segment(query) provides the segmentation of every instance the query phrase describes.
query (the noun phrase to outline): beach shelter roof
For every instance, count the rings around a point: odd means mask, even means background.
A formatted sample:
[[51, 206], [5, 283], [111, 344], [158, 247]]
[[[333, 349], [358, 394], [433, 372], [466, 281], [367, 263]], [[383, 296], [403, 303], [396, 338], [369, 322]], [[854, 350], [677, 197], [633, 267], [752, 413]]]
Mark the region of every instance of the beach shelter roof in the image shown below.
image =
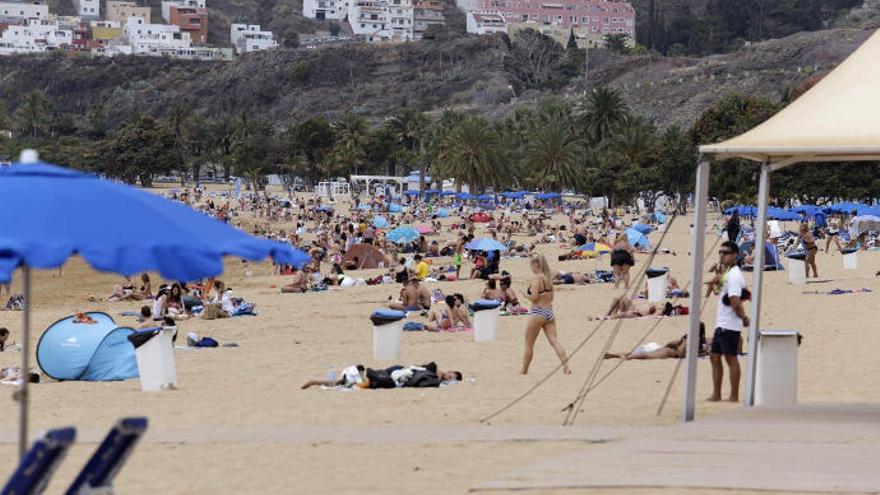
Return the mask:
[[771, 118], [748, 132], [720, 143], [700, 146], [700, 153], [713, 155], [717, 158], [742, 157], [758, 161], [773, 161], [788, 159], [794, 162], [823, 161], [877, 160], [880, 156], [880, 128], [877, 124], [877, 116], [880, 112], [880, 93], [876, 90], [880, 77], [880, 33], [876, 32], [834, 70], [808, 91]]
[[[864, 43], [834, 70], [791, 104], [754, 129], [720, 143], [699, 146], [699, 151], [705, 157], [697, 167], [694, 225], [703, 226], [706, 220], [710, 167], [710, 160], [740, 157], [763, 162], [759, 181], [757, 239], [765, 238], [770, 173], [795, 163], [817, 161], [871, 161], [880, 159], [880, 129], [877, 125], [877, 116], [880, 112], [880, 94], [876, 90], [880, 80], [880, 64], [876, 63], [880, 53], [880, 32], [875, 31]], [[763, 271], [755, 270], [750, 311], [748, 363], [746, 368], [745, 403], [751, 407], [754, 403], [758, 331], [760, 327]], [[698, 311], [690, 314], [686, 362], [683, 419], [688, 422], [694, 418], [698, 338], [700, 319]], [[702, 286], [705, 239], [705, 228], [695, 228], [691, 277], [692, 287]], [[701, 307], [701, 291], [693, 290], [690, 297], [691, 308]], [[764, 250], [756, 250], [755, 264], [760, 266], [764, 259]]]
[[345, 253], [343, 257], [343, 262], [350, 262], [357, 258], [358, 264], [358, 269], [373, 269], [382, 266], [389, 266], [389, 262], [382, 252], [373, 246], [367, 244], [359, 243], [351, 246]]

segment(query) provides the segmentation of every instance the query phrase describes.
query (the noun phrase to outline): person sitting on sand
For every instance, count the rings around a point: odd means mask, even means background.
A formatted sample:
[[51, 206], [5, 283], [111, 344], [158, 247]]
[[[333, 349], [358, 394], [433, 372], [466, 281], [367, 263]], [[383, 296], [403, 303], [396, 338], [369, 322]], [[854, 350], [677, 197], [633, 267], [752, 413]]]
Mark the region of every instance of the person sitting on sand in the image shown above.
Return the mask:
[[308, 287], [308, 275], [304, 269], [297, 269], [294, 267], [292, 277], [289, 283], [281, 287], [281, 293], [302, 293], [307, 291]]
[[431, 301], [430, 294], [426, 287], [422, 286], [418, 279], [410, 279], [404, 285], [400, 293], [401, 302], [393, 302], [389, 304], [389, 308], [402, 311], [420, 311], [430, 309]]
[[129, 299], [134, 292], [134, 286], [131, 282], [130, 277], [126, 276], [125, 281], [121, 284], [115, 285], [112, 293], [104, 298], [109, 302], [115, 302]]
[[486, 281], [486, 285], [481, 295], [483, 299], [495, 300], [499, 301], [503, 300], [504, 295], [504, 291], [498, 287], [497, 279], [490, 278]]
[[464, 307], [463, 298], [459, 293], [455, 295], [446, 295], [445, 300], [446, 308], [433, 311], [430, 314], [425, 328], [429, 331], [438, 331], [447, 330], [457, 326], [458, 327], [471, 328], [471, 323], [467, 311]]
[[[660, 344], [653, 342], [639, 345], [629, 353], [605, 353], [604, 358], [609, 359], [617, 358], [627, 360], [637, 360], [668, 359], [670, 358], [681, 359], [685, 358], [687, 345], [687, 333], [680, 338], [669, 342], [661, 347]], [[700, 355], [705, 354], [707, 345], [705, 331], [705, 325], [701, 321], [699, 338], [700, 344]]]

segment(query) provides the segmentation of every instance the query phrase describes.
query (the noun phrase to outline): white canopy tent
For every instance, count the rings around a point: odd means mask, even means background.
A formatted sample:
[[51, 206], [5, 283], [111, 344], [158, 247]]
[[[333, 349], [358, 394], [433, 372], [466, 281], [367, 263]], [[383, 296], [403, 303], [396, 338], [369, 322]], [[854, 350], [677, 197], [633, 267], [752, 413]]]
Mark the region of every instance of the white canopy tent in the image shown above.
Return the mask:
[[[808, 91], [773, 117], [744, 134], [717, 144], [699, 146], [701, 158], [697, 168], [695, 201], [696, 209], [694, 225], [691, 308], [701, 308], [708, 183], [711, 161], [732, 158], [747, 158], [761, 163], [756, 240], [765, 238], [770, 173], [793, 164], [806, 162], [861, 161], [880, 161], [880, 32], [878, 30], [834, 70]], [[754, 405], [754, 392], [758, 331], [760, 323], [763, 270], [755, 270], [753, 274], [751, 317], [744, 400], [747, 407]], [[692, 311], [689, 320], [683, 417], [685, 422], [694, 419], [697, 359], [699, 348], [700, 311]], [[764, 250], [756, 250], [754, 266], [764, 266]]]

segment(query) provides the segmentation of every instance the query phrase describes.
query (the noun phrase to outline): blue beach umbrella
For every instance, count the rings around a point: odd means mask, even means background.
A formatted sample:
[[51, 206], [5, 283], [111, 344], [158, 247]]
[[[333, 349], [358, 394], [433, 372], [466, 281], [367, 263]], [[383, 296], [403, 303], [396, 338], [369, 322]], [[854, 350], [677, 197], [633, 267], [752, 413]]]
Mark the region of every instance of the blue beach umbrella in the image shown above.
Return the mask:
[[420, 195], [420, 192], [416, 190], [408, 190], [404, 192], [405, 195], [410, 196], [416, 196]]
[[492, 251], [496, 250], [501, 251], [507, 251], [507, 246], [496, 240], [486, 237], [473, 240], [465, 245], [464, 248], [468, 250], [487, 251]]
[[790, 212], [791, 211], [800, 214], [805, 214], [811, 217], [816, 211], [820, 209], [819, 207], [813, 205], [805, 204], [791, 208]]
[[643, 249], [647, 249], [650, 248], [650, 244], [646, 236], [641, 232], [633, 228], [627, 228], [625, 232], [629, 243], [632, 246], [639, 247]]
[[369, 211], [371, 210], [371, 206], [369, 204], [365, 203], [361, 204], [360, 204], [357, 209], [361, 211]]
[[489, 201], [493, 200], [493, 196], [486, 194], [482, 194], [478, 196], [477, 195], [476, 199], [482, 201]]
[[561, 193], [543, 193], [535, 196], [536, 199], [540, 200], [544, 200], [557, 199], [561, 197]]
[[768, 218], [777, 220], [786, 221], [798, 221], [802, 219], [801, 215], [781, 208], [775, 207], [768, 207]]
[[[22, 370], [29, 370], [30, 310], [33, 303], [30, 292], [30, 268], [50, 269], [62, 266], [68, 258], [78, 254], [96, 270], [130, 275], [144, 271], [158, 271], [164, 278], [172, 280], [195, 280], [220, 274], [223, 270], [223, 257], [229, 255], [252, 260], [262, 260], [271, 256], [277, 263], [301, 266], [310, 260], [307, 254], [285, 244], [252, 237], [224, 223], [198, 212], [187, 206], [129, 186], [104, 180], [96, 176], [37, 161], [36, 152], [22, 152], [22, 162], [0, 169], [0, 195], [8, 205], [15, 205], [16, 213], [0, 216], [0, 282], [9, 282], [15, 269], [22, 266], [23, 272], [25, 306], [22, 337]], [[27, 379], [21, 388], [20, 454], [24, 453], [27, 443]]]
[[453, 191], [444, 191], [440, 194], [443, 196], [456, 196], [456, 193]]
[[411, 242], [419, 238], [421, 234], [414, 228], [410, 226], [400, 226], [390, 231], [387, 235], [388, 240], [397, 244]]
[[328, 205], [322, 205], [316, 209], [316, 211], [325, 212], [334, 212], [333, 207], [332, 207]]
[[384, 217], [378, 215], [373, 218], [373, 226], [377, 228], [385, 228], [389, 226], [389, 224], [388, 220]]

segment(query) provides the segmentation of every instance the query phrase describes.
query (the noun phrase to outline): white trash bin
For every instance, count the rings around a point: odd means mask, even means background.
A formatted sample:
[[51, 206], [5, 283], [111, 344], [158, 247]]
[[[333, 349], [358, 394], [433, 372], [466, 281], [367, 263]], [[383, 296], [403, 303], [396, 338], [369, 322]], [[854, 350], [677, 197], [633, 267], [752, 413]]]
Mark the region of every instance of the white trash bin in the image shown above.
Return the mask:
[[798, 332], [793, 330], [760, 330], [757, 360], [755, 395], [755, 405], [777, 406], [797, 404], [797, 342]]
[[[177, 328], [171, 327], [165, 327], [160, 329], [139, 331], [130, 338], [135, 348], [136, 359], [142, 391], [156, 391], [166, 388], [177, 388], [176, 369], [174, 359], [174, 350], [172, 340]], [[138, 343], [144, 339], [146, 340], [138, 345]]]
[[667, 292], [668, 269], [649, 268], [646, 273], [648, 280], [648, 302], [657, 302], [662, 301], [666, 298]]
[[375, 360], [386, 361], [399, 360], [400, 356], [400, 345], [404, 321], [406, 313], [401, 311], [383, 310], [377, 310], [370, 316], [373, 323], [373, 355]]
[[789, 258], [788, 261], [788, 271], [790, 283], [794, 285], [802, 285], [806, 283], [806, 265], [804, 260]]
[[474, 342], [481, 342], [492, 341], [496, 340], [498, 319], [500, 312], [500, 305], [499, 301], [481, 299], [474, 302], [471, 306], [474, 312]]
[[843, 261], [843, 268], [846, 270], [854, 270], [858, 269], [858, 255], [856, 250], [852, 252], [848, 252], [842, 255]]

